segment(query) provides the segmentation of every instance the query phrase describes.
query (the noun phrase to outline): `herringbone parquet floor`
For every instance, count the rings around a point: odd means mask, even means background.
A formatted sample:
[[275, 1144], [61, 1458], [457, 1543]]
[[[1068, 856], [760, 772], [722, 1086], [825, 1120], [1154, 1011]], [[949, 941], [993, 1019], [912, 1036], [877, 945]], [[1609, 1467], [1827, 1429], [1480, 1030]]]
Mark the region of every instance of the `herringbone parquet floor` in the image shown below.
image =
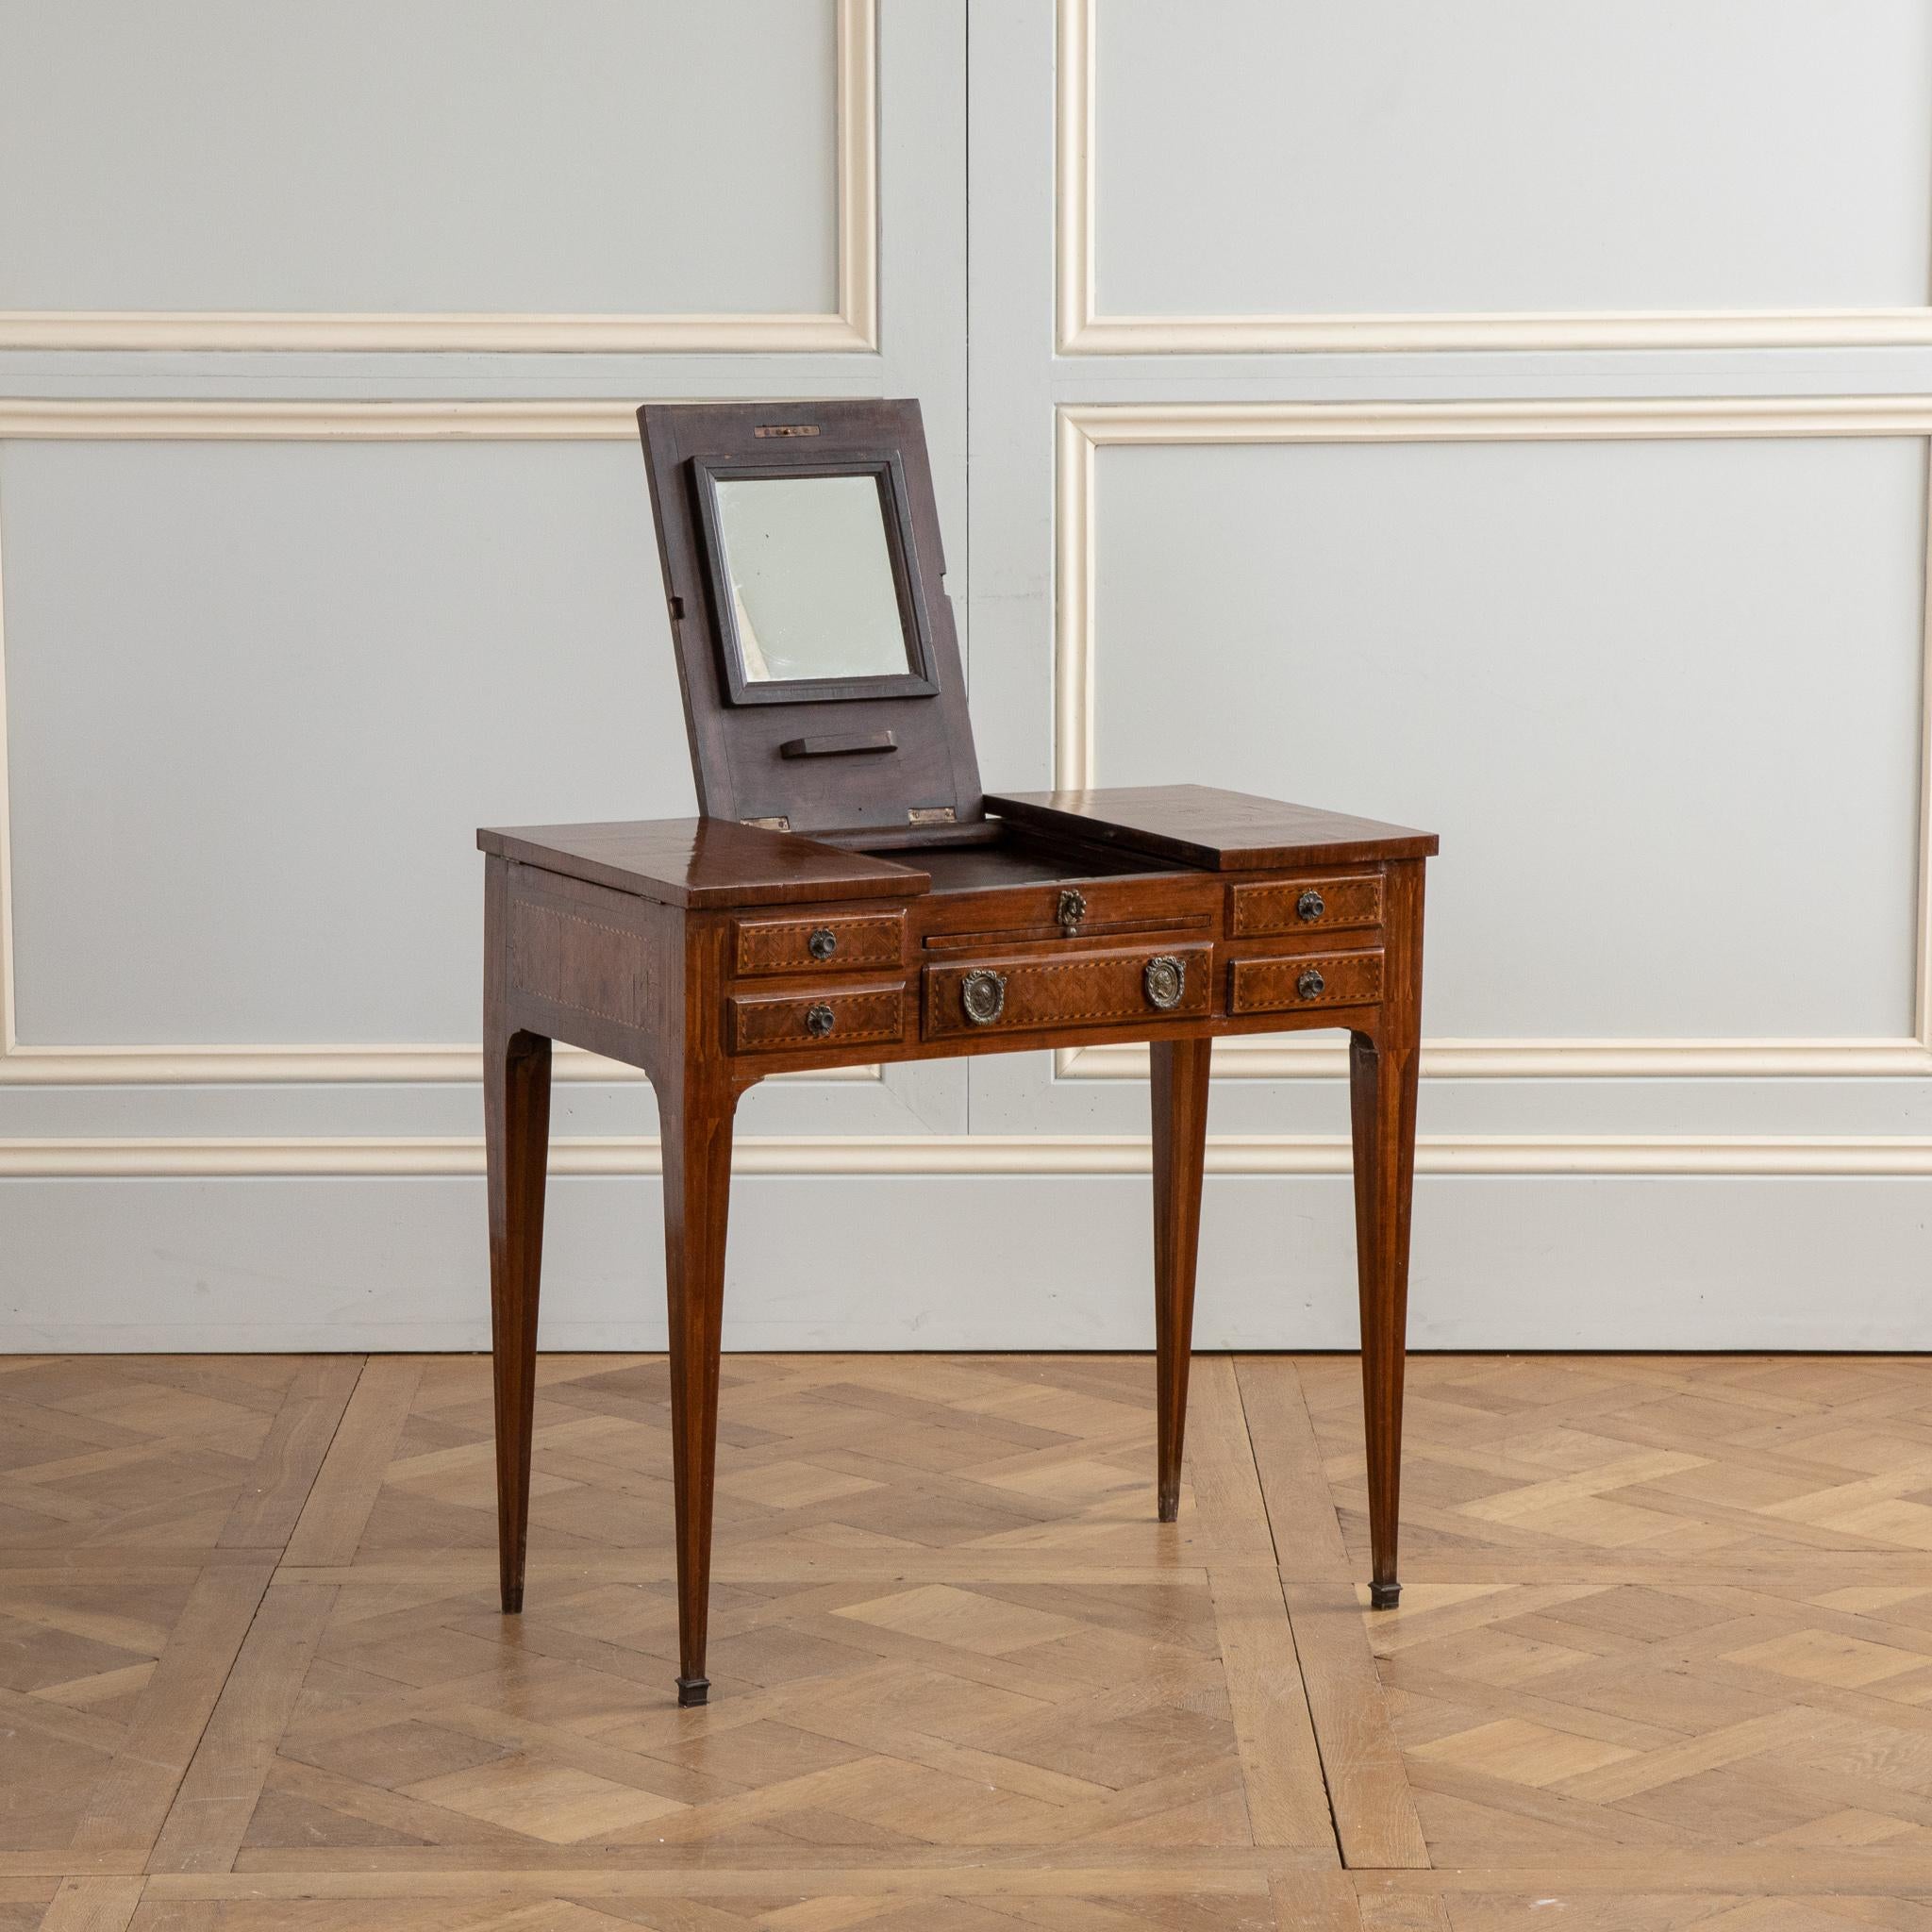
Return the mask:
[[708, 1708], [676, 1710], [665, 1369], [654, 1357], [543, 1359], [527, 1614], [496, 1615], [489, 1370], [475, 1357], [0, 1359], [0, 1932], [590, 1932], [631, 1924], [676, 1932], [989, 1932], [1247, 1928], [1794, 1932], [1932, 1927], [1932, 1364], [1912, 1359], [1423, 1357], [1411, 1364], [1402, 1608], [1368, 1616], [1357, 1364], [1342, 1357], [1200, 1359], [1181, 1522], [1152, 1520], [1152, 1366], [1142, 1357], [727, 1357]]

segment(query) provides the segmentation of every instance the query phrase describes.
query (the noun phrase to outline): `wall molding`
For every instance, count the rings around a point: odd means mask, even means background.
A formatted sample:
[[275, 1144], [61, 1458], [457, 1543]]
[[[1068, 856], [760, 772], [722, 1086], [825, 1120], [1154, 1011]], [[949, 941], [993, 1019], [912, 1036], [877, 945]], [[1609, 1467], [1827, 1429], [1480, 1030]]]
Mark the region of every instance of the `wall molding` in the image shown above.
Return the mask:
[[[5, 1006], [5, 1038], [0, 1040], [0, 1087], [402, 1084], [481, 1084], [483, 1063], [480, 1046], [401, 1044], [284, 1044], [22, 1045], [13, 1034], [10, 991]], [[555, 1081], [606, 1085], [649, 1084], [643, 1070], [558, 1041], [552, 1057]], [[781, 1083], [878, 1082], [883, 1076], [877, 1064], [769, 1076]], [[10, 902], [0, 903], [0, 941], [11, 951]]]
[[[1096, 785], [1096, 458], [1101, 447], [1127, 445], [1896, 437], [1932, 440], [1932, 395], [1507, 402], [1065, 404], [1058, 409], [1053, 785], [1076, 790]], [[1436, 1077], [1494, 1078], [1932, 1077], [1932, 577], [1927, 577], [1921, 683], [1919, 840], [1913, 1035], [1897, 1039], [1450, 1040], [1424, 1041], [1423, 1072]], [[1291, 1038], [1256, 1036], [1221, 1041], [1214, 1055], [1217, 1078], [1340, 1077], [1346, 1070], [1341, 1048]], [[1058, 1049], [1058, 1078], [1147, 1078], [1144, 1046]]]
[[[635, 414], [625, 403], [598, 401], [481, 402], [316, 402], [195, 400], [0, 399], [0, 440], [164, 441], [551, 441], [631, 440], [637, 435]], [[481, 1047], [458, 1044], [22, 1044], [17, 1030], [4, 628], [0, 628], [0, 1086], [30, 1086], [398, 1083], [480, 1083]], [[559, 1082], [641, 1083], [643, 1073], [570, 1046], [558, 1046], [553, 1067]], [[877, 1067], [855, 1067], [811, 1075], [813, 1081], [877, 1081]]]
[[[1932, 1049], [1919, 1040], [1530, 1040], [1440, 1039], [1424, 1042], [1421, 1068], [1424, 1077], [1470, 1079], [1932, 1077]], [[1346, 1078], [1348, 1068], [1346, 1047], [1291, 1036], [1229, 1038], [1215, 1042], [1214, 1078]], [[1057, 1071], [1061, 1078], [1148, 1080], [1148, 1050], [1142, 1046], [1105, 1045], [1060, 1050]]]
[[[1932, 1137], [1428, 1136], [1418, 1140], [1417, 1173], [1442, 1176], [1606, 1175], [1658, 1176], [1914, 1177], [1932, 1175]], [[485, 1173], [481, 1138], [252, 1138], [18, 1139], [0, 1141], [0, 1179], [341, 1177], [475, 1177]], [[732, 1171], [745, 1176], [1009, 1177], [1041, 1178], [1144, 1174], [1150, 1170], [1150, 1143], [1145, 1136], [895, 1136], [738, 1138]], [[1210, 1136], [1206, 1158], [1209, 1174], [1247, 1176], [1344, 1176], [1352, 1170], [1347, 1136]], [[625, 1177], [661, 1174], [659, 1141], [654, 1137], [560, 1138], [552, 1142], [550, 1173], [560, 1177]]]
[[0, 310], [0, 349], [193, 351], [240, 350], [789, 354], [879, 351], [877, 0], [836, 0], [836, 208], [839, 308], [835, 313], [646, 314], [66, 310]]
[[510, 400], [235, 400], [217, 398], [116, 399], [118, 398], [0, 398], [0, 440], [120, 441], [544, 441], [634, 440], [639, 432], [634, 406], [623, 400], [576, 399]]
[[1932, 306], [1879, 308], [1407, 313], [1340, 313], [1140, 316], [1101, 314], [1096, 297], [1096, 0], [1058, 0], [1058, 56], [1056, 72], [1057, 279], [1059, 351], [1071, 355], [1137, 355], [1487, 350], [1543, 351], [1616, 349], [1919, 346], [1932, 344]]

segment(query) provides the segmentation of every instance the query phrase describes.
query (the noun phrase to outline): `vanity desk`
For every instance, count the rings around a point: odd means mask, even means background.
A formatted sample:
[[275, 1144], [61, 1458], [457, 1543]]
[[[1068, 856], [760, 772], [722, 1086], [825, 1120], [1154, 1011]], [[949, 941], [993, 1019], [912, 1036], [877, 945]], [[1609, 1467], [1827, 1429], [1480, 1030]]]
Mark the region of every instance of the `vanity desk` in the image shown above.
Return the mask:
[[503, 1609], [521, 1609], [526, 1543], [551, 1046], [558, 1039], [644, 1070], [661, 1118], [680, 1640], [679, 1703], [703, 1704], [731, 1125], [738, 1098], [766, 1074], [958, 1055], [1145, 1041], [1151, 1056], [1158, 1516], [1178, 1512], [1211, 1043], [1224, 1035], [1329, 1026], [1348, 1031], [1374, 1604], [1394, 1604], [1404, 1333], [1415, 1121], [1424, 860], [1438, 849], [1432, 834], [1194, 785], [986, 796], [979, 791], [916, 404], [859, 403], [648, 407], [641, 415], [703, 815], [694, 819], [486, 830], [485, 1084]]

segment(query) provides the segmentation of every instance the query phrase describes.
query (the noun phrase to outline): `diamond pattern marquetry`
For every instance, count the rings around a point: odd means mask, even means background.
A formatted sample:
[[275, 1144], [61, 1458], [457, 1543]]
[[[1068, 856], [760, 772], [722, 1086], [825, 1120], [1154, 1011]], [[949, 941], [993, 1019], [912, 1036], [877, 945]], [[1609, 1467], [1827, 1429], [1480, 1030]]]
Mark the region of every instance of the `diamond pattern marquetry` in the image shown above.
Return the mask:
[[526, 1614], [497, 1613], [489, 1366], [478, 1357], [0, 1360], [0, 1932], [342, 1932], [342, 1928], [914, 1928], [925, 1932], [1496, 1928], [1548, 1922], [1593, 1932], [1932, 1926], [1932, 1376], [1919, 1360], [1419, 1357], [1410, 1369], [1401, 1607], [1367, 1613], [1365, 1497], [1354, 1360], [1203, 1357], [1197, 1364], [1181, 1521], [1154, 1522], [1152, 1368], [1140, 1357], [726, 1357], [708, 1707], [676, 1709], [667, 1379], [658, 1358], [542, 1357]]

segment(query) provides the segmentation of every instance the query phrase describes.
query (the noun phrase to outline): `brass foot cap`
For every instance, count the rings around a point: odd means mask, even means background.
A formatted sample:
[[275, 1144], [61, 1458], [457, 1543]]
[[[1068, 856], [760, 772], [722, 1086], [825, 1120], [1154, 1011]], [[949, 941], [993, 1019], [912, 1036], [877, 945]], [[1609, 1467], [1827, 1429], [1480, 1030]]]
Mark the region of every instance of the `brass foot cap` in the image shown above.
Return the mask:
[[708, 1702], [709, 1684], [708, 1677], [680, 1678], [676, 1680], [679, 1707], [704, 1707]]
[[1370, 1585], [1371, 1607], [1375, 1609], [1387, 1609], [1398, 1607], [1401, 1593], [1401, 1585], [1397, 1582], [1382, 1583], [1376, 1582]]

